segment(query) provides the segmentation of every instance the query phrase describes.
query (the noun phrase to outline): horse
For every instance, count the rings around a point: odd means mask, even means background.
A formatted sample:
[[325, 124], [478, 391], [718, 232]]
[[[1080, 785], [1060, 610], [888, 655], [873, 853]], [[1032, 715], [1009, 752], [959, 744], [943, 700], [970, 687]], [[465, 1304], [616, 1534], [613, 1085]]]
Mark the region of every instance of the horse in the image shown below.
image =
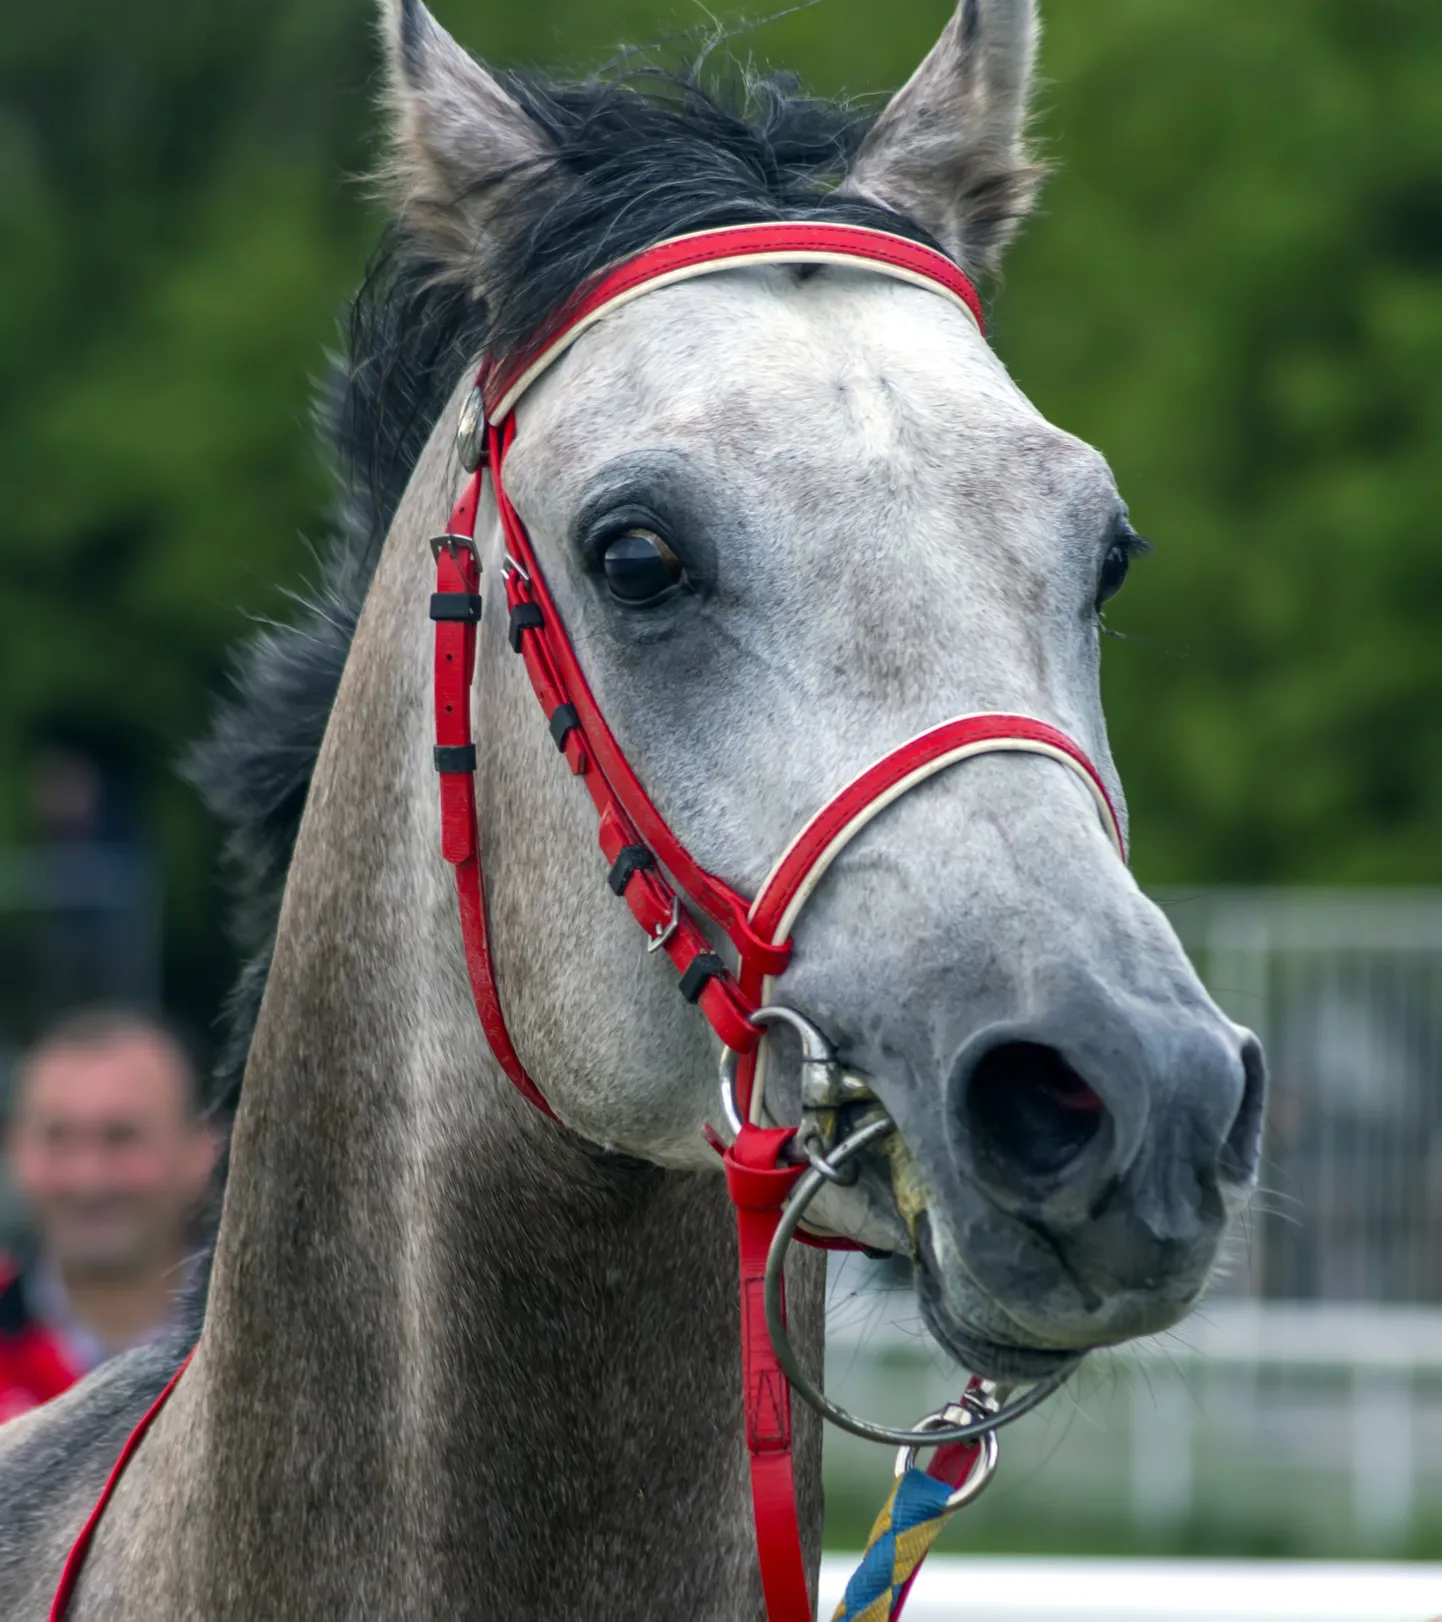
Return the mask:
[[[518, 353], [606, 267], [690, 233], [791, 222], [877, 233], [977, 275], [993, 274], [1042, 181], [1026, 132], [1039, 27], [1034, 0], [963, 0], [917, 72], [874, 118], [754, 74], [733, 88], [629, 67], [574, 85], [489, 70], [459, 47], [417, 0], [383, 0], [394, 224], [354, 308], [348, 361], [327, 409], [342, 471], [343, 530], [319, 591], [296, 625], [263, 634], [193, 771], [230, 829], [254, 959], [236, 995], [226, 1083], [237, 1092], [226, 1188], [207, 1274], [176, 1337], [124, 1356], [0, 1433], [0, 1612], [17, 1622], [49, 1615], [61, 1566], [139, 1420], [171, 1388], [110, 1493], [64, 1614], [75, 1619], [662, 1617], [754, 1622], [764, 1613], [747, 1480], [732, 1214], [712, 1137], [725, 1133], [713, 1036], [602, 880], [593, 812], [539, 720], [505, 600], [519, 578], [492, 482], [477, 485], [472, 782], [497, 994], [510, 1040], [550, 1117], [515, 1089], [477, 1020], [434, 783], [429, 540], [449, 530], [476, 455], [456, 433], [480, 359]], [[814, 887], [776, 990], [881, 1100], [907, 1158], [869, 1151], [813, 1207], [819, 1228], [909, 1260], [928, 1329], [965, 1366], [999, 1382], [1047, 1381], [1088, 1351], [1173, 1324], [1197, 1301], [1256, 1176], [1266, 1080], [1258, 1043], [1219, 1011], [1114, 845], [1124, 814], [1098, 693], [1103, 614], [1143, 545], [1100, 453], [1046, 421], [1018, 389], [961, 301], [824, 256], [818, 263], [748, 261], [610, 306], [528, 390], [514, 414], [505, 481], [599, 707], [659, 813], [707, 871], [749, 896], [798, 827], [878, 757], [953, 716], [1013, 712], [1077, 739], [1119, 821], [1109, 830], [1083, 777], [1042, 753], [986, 753], [936, 773], [875, 814]], [[796, 1360], [820, 1378], [825, 1258], [798, 1249], [785, 1277]], [[819, 1422], [798, 1406], [794, 1439], [800, 1525], [813, 1586], [821, 1531]], [[794, 1121], [805, 1085], [799, 1047], [780, 1031], [770, 1044], [771, 1116]]]

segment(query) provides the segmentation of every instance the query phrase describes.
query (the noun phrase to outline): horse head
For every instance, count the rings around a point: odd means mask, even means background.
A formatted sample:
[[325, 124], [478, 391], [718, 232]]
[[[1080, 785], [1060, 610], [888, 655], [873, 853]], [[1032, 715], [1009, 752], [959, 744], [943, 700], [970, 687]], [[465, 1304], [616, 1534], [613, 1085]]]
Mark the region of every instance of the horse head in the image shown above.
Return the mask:
[[[1029, 715], [1076, 739], [1121, 807], [1098, 691], [1103, 615], [1143, 545], [1103, 456], [1038, 413], [962, 307], [858, 265], [752, 263], [648, 291], [585, 330], [518, 402], [505, 480], [598, 705], [655, 806], [704, 869], [751, 896], [800, 825], [879, 755], [950, 718], [984, 711]], [[898, 1211], [896, 1157], [871, 1155], [853, 1187], [827, 1190], [816, 1215], [832, 1231], [911, 1258], [929, 1327], [967, 1365], [999, 1377], [1043, 1375], [1088, 1348], [1170, 1325], [1196, 1301], [1257, 1172], [1264, 1083], [1259, 1044], [1215, 1007], [1159, 909], [1139, 891], [1080, 777], [1037, 755], [991, 754], [937, 774], [877, 815], [827, 870], [795, 924], [793, 958], [775, 994], [829, 1036], [900, 1128], [910, 1195]], [[704, 132], [620, 93], [600, 111], [504, 81], [462, 52], [415, 0], [387, 5], [395, 138], [390, 174], [403, 228], [443, 281], [484, 307], [489, 351], [500, 356], [532, 340], [587, 275], [664, 237], [767, 217], [856, 223], [933, 245], [970, 272], [994, 271], [1040, 176], [1024, 140], [1038, 24], [1024, 0], [964, 0], [934, 50], [860, 141], [814, 152], [782, 178], [762, 174], [752, 139], [703, 107]], [[474, 700], [480, 844], [491, 872], [491, 930], [505, 1016], [524, 1064], [565, 1124], [605, 1149], [674, 1169], [715, 1168], [702, 1129], [718, 1120], [715, 1042], [599, 879], [591, 807], [557, 759], [497, 613], [480, 625]], [[770, 1115], [791, 1122], [801, 1105], [798, 1053], [772, 1037]], [[494, 502], [483, 498], [475, 537], [496, 607], [508, 558]], [[656, 139], [636, 159], [636, 126], [652, 119]], [[454, 490], [455, 461], [430, 466]]]

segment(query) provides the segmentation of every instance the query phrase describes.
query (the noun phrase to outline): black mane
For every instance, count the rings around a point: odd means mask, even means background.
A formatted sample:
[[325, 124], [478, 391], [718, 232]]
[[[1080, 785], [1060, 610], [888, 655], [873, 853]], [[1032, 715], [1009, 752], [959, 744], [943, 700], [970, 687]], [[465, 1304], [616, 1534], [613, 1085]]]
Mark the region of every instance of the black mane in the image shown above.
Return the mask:
[[418, 457], [461, 375], [485, 350], [501, 355], [536, 333], [588, 277], [609, 263], [676, 234], [716, 226], [817, 217], [879, 227], [937, 245], [913, 223], [870, 203], [831, 195], [871, 122], [851, 106], [801, 96], [790, 78], [737, 75], [719, 88], [705, 87], [695, 72], [679, 78], [646, 69], [569, 86], [515, 77], [507, 85], [557, 147], [556, 165], [575, 182], [538, 204], [534, 219], [511, 219], [490, 302], [481, 305], [393, 227], [350, 311], [348, 352], [318, 412], [338, 478], [340, 523], [315, 590], [301, 601], [294, 624], [266, 629], [242, 649], [231, 695], [208, 736], [191, 754], [186, 773], [228, 831], [226, 856], [237, 887], [236, 933], [251, 958], [226, 1011], [226, 1044], [218, 1078], [221, 1108], [234, 1105], [264, 982], [284, 882], [318, 750], [379, 551]]

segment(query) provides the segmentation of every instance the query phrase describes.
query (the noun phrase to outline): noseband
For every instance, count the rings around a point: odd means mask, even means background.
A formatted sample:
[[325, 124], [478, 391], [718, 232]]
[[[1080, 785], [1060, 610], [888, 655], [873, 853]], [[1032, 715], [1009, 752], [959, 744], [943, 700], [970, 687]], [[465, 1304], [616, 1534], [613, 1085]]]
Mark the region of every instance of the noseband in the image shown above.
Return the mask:
[[[610, 889], [628, 905], [652, 953], [664, 951], [678, 974], [680, 995], [698, 1007], [723, 1045], [723, 1099], [735, 1139], [723, 1152], [740, 1234], [744, 1397], [763, 1584], [770, 1622], [800, 1622], [811, 1614], [796, 1518], [788, 1381], [825, 1416], [859, 1433], [904, 1444], [907, 1483], [916, 1447], [941, 1444], [927, 1475], [949, 1488], [937, 1516], [975, 1495], [995, 1458], [995, 1427], [1036, 1405], [1059, 1381], [1047, 1382], [1004, 1409], [975, 1381], [966, 1398], [905, 1433], [865, 1424], [832, 1405], [806, 1375], [786, 1338], [782, 1263], [791, 1236], [841, 1249], [857, 1246], [798, 1233], [805, 1206], [826, 1183], [855, 1176], [853, 1156], [895, 1130], [863, 1082], [840, 1071], [819, 1032], [792, 1010], [768, 1006], [793, 953], [791, 934], [803, 909], [839, 855], [889, 804], [942, 771], [985, 754], [1020, 753], [1051, 759], [1082, 781], [1119, 856], [1127, 857], [1120, 822], [1106, 786], [1085, 752], [1059, 729], [1033, 717], [993, 713], [960, 716], [922, 733], [876, 761], [827, 801], [792, 839], [751, 901], [695, 861], [654, 805], [604, 719], [563, 625], [525, 526], [505, 493], [504, 465], [517, 434], [515, 410], [529, 388], [593, 325], [649, 291], [727, 270], [760, 265], [838, 264], [910, 283], [948, 300], [985, 332], [980, 301], [970, 281], [939, 252], [881, 231], [831, 223], [757, 225], [700, 232], [662, 243], [602, 274], [580, 291], [539, 338], [517, 355], [486, 362], [462, 411], [458, 444], [470, 479], [443, 536], [432, 543], [438, 573], [430, 610], [435, 629], [436, 764], [440, 777], [444, 856], [455, 868], [467, 968], [480, 1021], [493, 1053], [515, 1086], [546, 1115], [556, 1115], [523, 1064], [508, 1034], [492, 963], [477, 831], [470, 699], [481, 598], [475, 527], [486, 472], [506, 543], [503, 576], [510, 647], [521, 656], [557, 748], [592, 798]], [[813, 1069], [803, 1085], [803, 1131], [765, 1125], [765, 1030], [778, 1018], [800, 1029]], [[734, 966], [717, 952], [695, 917], [698, 911], [724, 935], [736, 955]], [[887, 1616], [898, 1617], [914, 1568], [894, 1582]], [[864, 1113], [844, 1137], [839, 1124], [846, 1109]]]

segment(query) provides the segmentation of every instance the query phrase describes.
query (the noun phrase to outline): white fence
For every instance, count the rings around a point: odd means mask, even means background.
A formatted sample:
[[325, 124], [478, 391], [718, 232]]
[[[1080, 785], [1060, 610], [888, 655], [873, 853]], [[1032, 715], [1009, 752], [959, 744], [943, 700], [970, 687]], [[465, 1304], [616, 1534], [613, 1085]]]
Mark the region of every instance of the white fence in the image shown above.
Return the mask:
[[[986, 1545], [999, 1528], [1047, 1527], [1069, 1544], [1084, 1546], [1090, 1532], [1164, 1550], [1202, 1538], [1210, 1547], [1323, 1553], [1401, 1553], [1413, 1545], [1420, 1529], [1442, 1526], [1442, 1311], [1217, 1300], [1170, 1334], [1097, 1355], [1045, 1409], [1004, 1432], [997, 1483], [957, 1524], [955, 1542]], [[927, 1340], [906, 1291], [877, 1292], [850, 1260], [834, 1272], [827, 1386], [849, 1406], [901, 1423], [954, 1398], [958, 1373]], [[889, 1459], [850, 1437], [831, 1435], [826, 1442], [830, 1496], [862, 1517], [884, 1492]]]

